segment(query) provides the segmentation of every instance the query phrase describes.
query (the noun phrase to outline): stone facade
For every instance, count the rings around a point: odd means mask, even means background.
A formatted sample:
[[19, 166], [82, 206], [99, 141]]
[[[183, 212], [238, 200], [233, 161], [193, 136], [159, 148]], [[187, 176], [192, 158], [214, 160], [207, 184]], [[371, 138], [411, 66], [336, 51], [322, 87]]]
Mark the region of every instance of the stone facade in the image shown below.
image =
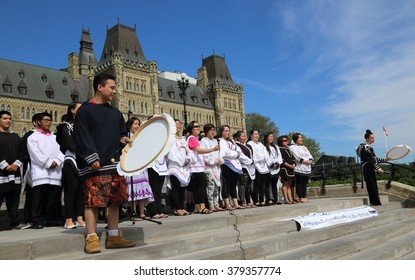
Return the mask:
[[[92, 79], [95, 74], [105, 72], [114, 75], [117, 81], [117, 94], [113, 103], [124, 115], [126, 119], [130, 116], [135, 116], [143, 121], [155, 114], [167, 113], [173, 117], [183, 120], [184, 103], [176, 79], [182, 73], [175, 73], [159, 71], [156, 61], [146, 61], [136, 34], [135, 29], [118, 24], [107, 31], [107, 37], [100, 62], [95, 59], [92, 46], [92, 41], [87, 30], [82, 31], [79, 54], [75, 53], [68, 54], [68, 68], [64, 70], [45, 69], [40, 66], [27, 65], [19, 62], [13, 62], [0, 59], [0, 105], [2, 109], [11, 111], [13, 118], [13, 130], [21, 136], [32, 128], [31, 119], [32, 115], [46, 110], [52, 114], [55, 127], [60, 122], [61, 118], [66, 112], [67, 105], [74, 100], [85, 101], [93, 97]], [[233, 83], [224, 57], [213, 55], [204, 59], [195, 79], [193, 78], [186, 92], [187, 118], [188, 122], [195, 120], [201, 124], [211, 123], [217, 126], [227, 123], [231, 128], [231, 132], [245, 129], [244, 93], [242, 85]], [[22, 83], [27, 84], [27, 94], [21, 95], [17, 87]], [[131, 49], [118, 49], [119, 42], [122, 42]], [[38, 77], [47, 76], [50, 80], [48, 85]], [[19, 77], [21, 70], [30, 75]], [[45, 86], [47, 98], [44, 96]]]

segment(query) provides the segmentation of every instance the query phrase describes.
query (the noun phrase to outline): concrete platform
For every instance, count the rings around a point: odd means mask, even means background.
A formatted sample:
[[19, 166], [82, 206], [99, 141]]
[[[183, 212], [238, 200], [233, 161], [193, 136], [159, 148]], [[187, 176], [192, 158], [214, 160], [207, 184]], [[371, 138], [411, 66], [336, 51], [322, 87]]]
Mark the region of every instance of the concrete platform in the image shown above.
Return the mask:
[[[98, 224], [98, 232], [101, 237], [101, 253], [92, 255], [84, 253], [85, 228], [67, 230], [62, 227], [53, 227], [41, 229], [13, 230], [0, 231], [0, 259], [5, 260], [84, 260], [88, 259], [105, 260], [132, 260], [137, 259], [150, 260], [157, 259], [196, 260], [211, 259], [215, 260], [226, 259], [353, 259], [410, 259], [414, 255], [415, 245], [403, 246], [413, 237], [412, 233], [415, 229], [415, 208], [402, 208], [406, 198], [391, 196], [385, 193], [381, 195], [382, 206], [373, 206], [380, 213], [377, 217], [307, 232], [298, 232], [296, 225], [292, 218], [318, 212], [326, 212], [357, 207], [365, 204], [368, 197], [364, 194], [353, 194], [347, 197], [343, 192], [340, 197], [310, 197], [311, 202], [293, 205], [280, 205], [214, 213], [206, 215], [196, 214], [181, 217], [173, 215], [161, 220], [162, 226], [149, 221], [139, 221], [133, 225], [131, 221], [123, 221], [119, 226], [127, 238], [137, 241], [137, 246], [132, 248], [107, 250], [104, 246], [106, 224], [102, 223]], [[377, 253], [376, 247], [389, 248], [395, 252]]]

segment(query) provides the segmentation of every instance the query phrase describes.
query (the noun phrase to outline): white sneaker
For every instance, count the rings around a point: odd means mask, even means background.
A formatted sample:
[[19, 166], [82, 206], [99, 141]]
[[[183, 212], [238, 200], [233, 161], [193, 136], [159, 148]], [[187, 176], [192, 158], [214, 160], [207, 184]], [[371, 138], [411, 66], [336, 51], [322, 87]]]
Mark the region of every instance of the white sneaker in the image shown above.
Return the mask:
[[67, 226], [65, 222], [64, 228], [67, 229], [75, 229], [78, 227], [74, 224]]
[[33, 225], [30, 223], [20, 223], [20, 224], [12, 228], [12, 230], [14, 230], [27, 229], [31, 227]]

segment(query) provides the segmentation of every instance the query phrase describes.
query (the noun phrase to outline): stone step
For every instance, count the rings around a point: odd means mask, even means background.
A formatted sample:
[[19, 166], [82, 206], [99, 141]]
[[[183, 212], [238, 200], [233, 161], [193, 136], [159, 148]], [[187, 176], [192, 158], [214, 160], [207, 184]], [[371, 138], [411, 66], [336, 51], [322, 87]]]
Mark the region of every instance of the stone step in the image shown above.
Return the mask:
[[[247, 246], [252, 243], [255, 248], [257, 239], [269, 247], [265, 241], [267, 236], [293, 234], [297, 234], [294, 221], [285, 221], [289, 218], [306, 215], [312, 212], [324, 212], [360, 206], [363, 204], [364, 197], [315, 199], [309, 203], [290, 205], [282, 205], [241, 210], [236, 210], [232, 214], [227, 211], [208, 215], [194, 215], [183, 217], [172, 216], [166, 219], [161, 219], [163, 224], [159, 225], [146, 221], [136, 222], [134, 226], [129, 220], [119, 224], [127, 239], [132, 239], [137, 242], [137, 246], [133, 248], [114, 250], [104, 250], [105, 234], [101, 241], [103, 250], [101, 254], [88, 255], [83, 252], [85, 229], [65, 230], [61, 228], [47, 228], [40, 230], [0, 231], [0, 259], [167, 259], [171, 258], [182, 259], [193, 255], [194, 259], [203, 259], [209, 256], [208, 252], [214, 248], [235, 246], [239, 232], [243, 246]], [[388, 196], [382, 196], [382, 200], [386, 204], [375, 207], [380, 211], [392, 211], [401, 207], [399, 202], [388, 202]], [[252, 254], [247, 250], [249, 259], [264, 257], [258, 253]], [[240, 248], [236, 247], [234, 258], [241, 258]], [[105, 224], [98, 224], [98, 232], [104, 232]], [[270, 255], [281, 250], [267, 252]], [[222, 259], [219, 254], [212, 258]], [[261, 249], [252, 248], [253, 251], [261, 251]], [[226, 259], [232, 256], [222, 256]]]
[[[165, 259], [195, 251], [202, 251], [209, 248], [224, 245], [235, 242], [236, 237], [238, 233], [235, 229], [235, 225], [245, 228], [242, 236], [246, 239], [254, 238], [258, 232], [270, 234], [279, 230], [280, 225], [274, 221], [285, 219], [287, 214], [293, 216], [304, 215], [305, 212], [314, 212], [319, 209], [329, 209], [342, 207], [352, 205], [361, 205], [362, 201], [354, 199], [352, 201], [344, 200], [334, 200], [327, 202], [320, 200], [315, 203], [303, 204], [297, 206], [289, 205], [274, 206], [234, 211], [232, 215], [227, 212], [216, 213], [210, 215], [193, 215], [189, 217], [173, 217], [162, 221], [168, 228], [162, 231], [157, 230], [161, 228], [157, 226], [150, 226], [143, 228], [143, 232], [136, 232], [133, 234], [129, 231], [124, 230], [126, 237], [136, 240], [137, 235], [143, 238], [139, 246], [127, 250], [122, 252], [119, 250], [109, 250], [98, 255], [72, 254], [67, 254], [60, 256], [64, 259], [81, 258], [104, 259], [112, 258], [121, 259], [125, 258], [144, 259]], [[292, 220], [286, 230], [296, 231], [296, 225]], [[50, 256], [45, 258], [61, 259], [60, 257], [54, 256]], [[102, 247], [104, 246], [104, 238], [100, 238]], [[203, 221], [197, 221], [197, 218], [203, 216]], [[140, 254], [133, 254], [134, 249], [140, 252]], [[181, 224], [175, 224], [178, 220]], [[164, 251], [159, 251], [161, 247]], [[168, 221], [172, 223], [167, 225]]]
[[[415, 209], [407, 211], [390, 211], [379, 217], [371, 218], [356, 222], [351, 225], [348, 224], [336, 226], [329, 230], [333, 236], [331, 237], [324, 233], [324, 229], [321, 229], [314, 233], [314, 237], [318, 236], [321, 237], [311, 242], [313, 237], [307, 236], [309, 232], [304, 232], [304, 236], [298, 237], [310, 241], [306, 246], [285, 252], [267, 256], [267, 259], [301, 260], [320, 259], [326, 260], [333, 259], [338, 259], [351, 254], [361, 251], [365, 251], [381, 243], [386, 242], [392, 238], [399, 238], [399, 236], [407, 234], [415, 229], [415, 217], [414, 219]], [[342, 231], [335, 237], [334, 231]], [[398, 216], [402, 212], [406, 213]], [[361, 230], [355, 230], [359, 228], [360, 226]], [[354, 228], [352, 232], [351, 228]]]
[[[270, 254], [294, 248], [302, 248], [309, 245], [310, 240], [316, 243], [319, 239], [319, 235], [329, 239], [334, 237], [344, 235], [342, 230], [335, 231], [332, 229], [326, 228], [321, 230], [329, 231], [330, 235], [325, 235], [312, 232], [307, 232], [307, 235], [313, 235], [313, 238], [305, 236], [298, 238], [294, 237], [298, 234], [293, 221], [269, 221], [269, 224], [273, 222], [278, 224], [278, 230], [274, 231], [273, 234], [263, 234], [259, 230], [257, 234], [258, 239], [252, 238], [246, 239], [247, 234], [245, 234], [248, 226], [238, 229], [241, 233], [240, 238], [242, 244], [235, 242], [230, 243], [224, 246], [216, 246], [208, 250], [202, 251], [202, 250], [184, 255], [172, 257], [172, 259], [252, 259], [265, 258], [269, 252]], [[382, 224], [398, 219], [408, 217], [408, 215], [402, 215], [395, 213], [390, 213], [388, 220], [381, 221]], [[350, 229], [346, 231], [348, 233], [361, 230], [362, 226], [360, 225], [350, 225], [354, 223], [348, 223]], [[374, 221], [369, 225], [373, 228], [379, 221]], [[251, 226], [256, 228], [256, 224]], [[360, 222], [354, 222], [358, 224]]]
[[345, 256], [339, 259], [356, 260], [394, 260], [401, 259], [407, 257], [412, 254], [415, 250], [415, 232], [413, 230], [409, 232], [390, 239], [371, 248], [357, 252], [353, 254]]

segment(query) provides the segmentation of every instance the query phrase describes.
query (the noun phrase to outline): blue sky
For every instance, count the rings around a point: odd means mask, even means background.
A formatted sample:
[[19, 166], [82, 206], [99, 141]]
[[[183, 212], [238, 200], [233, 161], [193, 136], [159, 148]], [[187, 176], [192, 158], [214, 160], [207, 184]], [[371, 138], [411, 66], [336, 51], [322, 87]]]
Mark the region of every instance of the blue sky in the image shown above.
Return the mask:
[[[415, 1], [358, 0], [338, 1], [272, 0], [146, 1], [50, 1], [2, 1], [0, 58], [58, 69], [67, 67], [67, 54], [79, 51], [82, 26], [90, 30], [96, 57], [100, 58], [107, 28], [119, 23], [132, 27], [136, 25], [137, 33], [146, 58], [157, 61], [159, 70], [182, 71], [195, 78], [203, 58], [213, 54], [224, 55], [234, 81], [243, 85], [245, 95], [246, 113], [256, 112], [273, 119], [281, 133], [298, 131], [320, 143], [321, 151], [331, 155], [354, 156], [354, 148], [362, 141], [366, 128], [372, 129], [376, 136], [375, 149], [379, 157], [384, 156], [386, 146], [382, 126], [388, 130], [387, 144], [389, 148], [399, 144], [406, 144], [415, 149], [415, 97]], [[414, 161], [414, 152], [400, 162]]]

